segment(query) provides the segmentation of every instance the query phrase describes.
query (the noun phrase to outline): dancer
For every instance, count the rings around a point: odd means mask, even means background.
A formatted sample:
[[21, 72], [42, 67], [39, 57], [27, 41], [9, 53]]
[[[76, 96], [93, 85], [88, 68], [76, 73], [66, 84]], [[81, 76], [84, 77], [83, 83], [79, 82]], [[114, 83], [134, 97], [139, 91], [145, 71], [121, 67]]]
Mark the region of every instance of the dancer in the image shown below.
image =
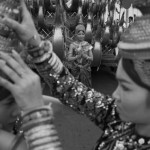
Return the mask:
[[[95, 149], [98, 150], [108, 149], [109, 150], [132, 150], [136, 149], [140, 150], [144, 149], [148, 150], [150, 147], [150, 119], [149, 121], [150, 115], [149, 101], [150, 89], [150, 83], [149, 74], [150, 70], [149, 66], [150, 58], [150, 44], [149, 46], [150, 32], [146, 29], [150, 28], [150, 21], [149, 16], [144, 16], [140, 18], [137, 18], [133, 24], [124, 32], [118, 45], [121, 53], [121, 58], [119, 62], [117, 70], [116, 77], [118, 81], [118, 85], [117, 89], [113, 92], [113, 97], [104, 95], [103, 94], [92, 89], [77, 81], [68, 71], [63, 65], [60, 60], [52, 50], [51, 44], [47, 41], [41, 42], [35, 40], [34, 42], [41, 46], [36, 47], [36, 50], [28, 49], [29, 54], [32, 55], [34, 61], [38, 69], [42, 73], [46, 73], [45, 78], [50, 74], [55, 78], [56, 82], [56, 86], [57, 94], [60, 100], [66, 105], [72, 108], [76, 111], [86, 115], [89, 118], [104, 132], [97, 142]], [[15, 23], [11, 21], [7, 18], [2, 19], [8, 26], [12, 26], [16, 33], [19, 33], [15, 25], [16, 24], [22, 29], [22, 24]], [[35, 52], [39, 54], [39, 52], [43, 50], [45, 53], [41, 56], [33, 57]], [[30, 26], [24, 30], [28, 33]], [[29, 36], [24, 34], [24, 38]], [[48, 57], [44, 57], [45, 54]]]
[[80, 24], [76, 26], [75, 33], [76, 41], [71, 44], [69, 49], [68, 56], [67, 58], [69, 62], [67, 62], [72, 64], [70, 69], [73, 76], [79, 81], [80, 81], [86, 85], [86, 86], [91, 87], [92, 87], [91, 70], [91, 64], [93, 60], [92, 46], [88, 43], [89, 42], [84, 41], [85, 35], [85, 29], [84, 25]]

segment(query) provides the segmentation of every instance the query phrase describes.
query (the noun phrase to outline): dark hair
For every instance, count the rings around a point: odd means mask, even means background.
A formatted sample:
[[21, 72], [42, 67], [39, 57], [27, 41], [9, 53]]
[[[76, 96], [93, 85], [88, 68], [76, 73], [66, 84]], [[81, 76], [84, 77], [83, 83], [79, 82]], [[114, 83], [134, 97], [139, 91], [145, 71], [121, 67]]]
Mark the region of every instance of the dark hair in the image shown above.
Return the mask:
[[11, 94], [11, 92], [4, 88], [5, 87], [0, 86], [0, 101], [1, 101], [10, 96]]
[[132, 20], [133, 22], [133, 17], [131, 16], [130, 15], [129, 20]]
[[150, 92], [150, 86], [149, 86], [143, 82], [135, 69], [134, 63], [133, 60], [124, 58], [122, 60], [122, 65], [125, 71], [132, 80], [140, 86], [145, 88], [149, 90]]
[[[0, 84], [0, 101], [1, 101], [10, 96], [11, 94], [11, 92], [2, 86]], [[12, 81], [7, 77], [9, 76], [5, 75], [1, 70], [0, 72], [0, 76], [10, 81], [11, 83]]]

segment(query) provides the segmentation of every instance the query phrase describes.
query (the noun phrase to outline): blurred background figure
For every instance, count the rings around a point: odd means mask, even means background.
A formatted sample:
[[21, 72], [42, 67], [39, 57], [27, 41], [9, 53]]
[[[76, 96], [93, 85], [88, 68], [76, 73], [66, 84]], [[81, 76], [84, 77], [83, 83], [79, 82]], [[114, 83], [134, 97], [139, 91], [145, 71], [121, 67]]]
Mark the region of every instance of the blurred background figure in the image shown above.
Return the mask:
[[72, 73], [74, 77], [83, 83], [87, 86], [90, 87], [92, 86], [91, 77], [91, 63], [93, 60], [92, 46], [88, 43], [89, 42], [84, 41], [85, 35], [85, 29], [84, 25], [80, 24], [76, 26], [75, 33], [76, 39], [70, 46], [68, 54], [68, 59], [69, 63], [72, 63], [71, 73]]
[[131, 15], [129, 18], [129, 23], [128, 27], [130, 27], [133, 22], [133, 17]]

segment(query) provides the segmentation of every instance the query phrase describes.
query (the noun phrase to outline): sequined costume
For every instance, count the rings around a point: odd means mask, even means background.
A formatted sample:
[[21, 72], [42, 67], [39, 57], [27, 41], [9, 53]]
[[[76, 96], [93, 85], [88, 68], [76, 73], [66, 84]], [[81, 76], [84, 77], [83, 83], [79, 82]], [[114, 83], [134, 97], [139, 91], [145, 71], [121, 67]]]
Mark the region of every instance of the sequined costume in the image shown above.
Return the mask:
[[[135, 150], [150, 149], [150, 138], [143, 137], [137, 134], [134, 127], [134, 124], [133, 124], [129, 122], [122, 122], [120, 119], [118, 114], [116, 110], [116, 106], [112, 97], [103, 95], [99, 92], [98, 92], [93, 89], [87, 87], [80, 82], [79, 82], [70, 74], [66, 68], [64, 68], [62, 74], [59, 76], [51, 75], [55, 78], [56, 82], [56, 88], [57, 96], [60, 100], [61, 102], [70, 107], [77, 112], [87, 116], [93, 122], [101, 129], [104, 131], [102, 135], [98, 141], [94, 149], [97, 150]], [[49, 75], [49, 70], [43, 70], [43, 68], [49, 68], [45, 66], [49, 65], [45, 61], [45, 63], [38, 65], [37, 67], [41, 73], [46, 73], [46, 71]]]
[[[77, 112], [85, 115], [101, 129], [103, 130], [103, 133], [97, 142], [96, 146], [93, 148], [96, 150], [150, 150], [150, 137], [146, 137], [139, 135], [136, 131], [134, 123], [126, 122], [122, 122], [117, 112], [117, 108], [115, 104], [115, 100], [110, 96], [106, 96], [98, 92], [93, 89], [89, 88], [80, 82], [75, 79], [68, 71], [65, 66], [59, 75], [52, 74], [52, 70], [49, 64], [49, 58], [43, 62], [36, 64], [38, 70], [45, 78], [49, 78], [49, 76], [54, 77], [55, 81], [55, 88], [57, 95], [61, 102], [70, 107]], [[139, 77], [145, 78], [141, 82], [150, 87], [150, 82], [144, 82], [149, 80], [149, 61], [145, 61], [144, 63], [145, 58], [150, 59], [150, 52], [149, 50], [150, 46], [149, 42], [150, 38], [150, 30], [146, 30], [150, 28], [150, 15], [145, 17], [138, 20], [127, 30], [122, 38], [123, 40], [118, 44], [121, 49], [123, 56], [127, 58], [132, 57], [135, 61], [135, 59], [139, 58], [140, 62], [136, 61], [136, 65], [139, 67], [136, 67]], [[141, 58], [144, 59], [141, 63]]]

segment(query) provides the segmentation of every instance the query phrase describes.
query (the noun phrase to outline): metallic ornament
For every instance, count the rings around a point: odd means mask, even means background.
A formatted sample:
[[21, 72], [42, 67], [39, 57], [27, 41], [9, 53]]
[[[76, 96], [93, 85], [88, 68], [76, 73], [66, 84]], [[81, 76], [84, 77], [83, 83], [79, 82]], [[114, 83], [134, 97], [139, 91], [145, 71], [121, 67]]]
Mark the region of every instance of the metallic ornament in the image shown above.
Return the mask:
[[145, 142], [146, 141], [142, 138], [138, 140], [138, 143], [141, 145], [143, 145]]

